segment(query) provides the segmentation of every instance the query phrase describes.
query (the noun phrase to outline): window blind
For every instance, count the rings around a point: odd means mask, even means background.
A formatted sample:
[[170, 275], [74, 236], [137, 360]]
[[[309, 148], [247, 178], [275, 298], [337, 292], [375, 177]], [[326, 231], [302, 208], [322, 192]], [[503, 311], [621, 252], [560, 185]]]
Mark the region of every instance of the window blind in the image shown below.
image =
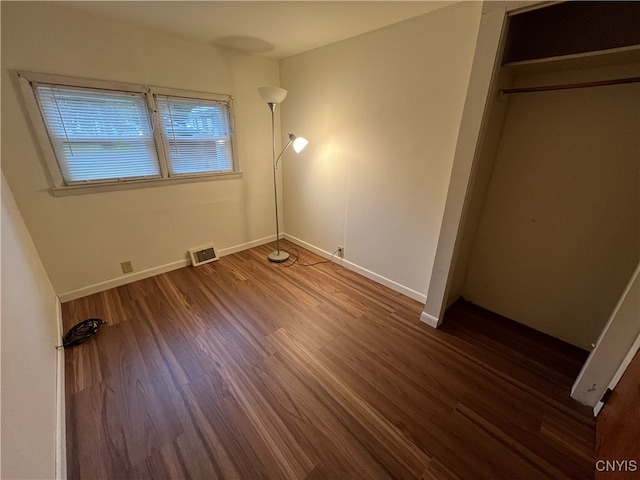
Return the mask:
[[47, 85], [38, 85], [34, 88], [65, 183], [124, 179], [157, 177], [161, 175], [145, 98], [139, 93], [114, 92], [82, 88], [76, 88]]
[[229, 109], [227, 103], [215, 101], [156, 95], [156, 103], [170, 175], [185, 175], [201, 173], [212, 173], [233, 172], [233, 163]]

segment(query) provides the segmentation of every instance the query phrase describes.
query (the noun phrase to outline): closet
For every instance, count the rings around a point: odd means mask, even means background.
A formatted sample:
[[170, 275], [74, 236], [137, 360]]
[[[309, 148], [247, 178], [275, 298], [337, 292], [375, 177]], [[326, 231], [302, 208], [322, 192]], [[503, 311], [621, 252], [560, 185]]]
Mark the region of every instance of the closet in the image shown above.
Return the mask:
[[451, 292], [483, 307], [587, 350], [596, 340], [640, 260], [640, 2], [565, 2], [510, 15], [506, 27], [499, 71], [483, 135], [476, 154], [473, 188], [460, 234], [460, 247], [452, 279]]

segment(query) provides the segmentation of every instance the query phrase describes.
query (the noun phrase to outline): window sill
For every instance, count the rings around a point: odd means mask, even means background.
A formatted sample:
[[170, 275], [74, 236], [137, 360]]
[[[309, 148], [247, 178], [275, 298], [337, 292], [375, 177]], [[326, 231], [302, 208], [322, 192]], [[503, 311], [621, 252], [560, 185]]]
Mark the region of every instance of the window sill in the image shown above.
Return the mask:
[[114, 183], [96, 184], [76, 185], [50, 188], [52, 195], [56, 197], [97, 193], [114, 191], [118, 191], [152, 187], [156, 187], [221, 180], [239, 179], [242, 178], [242, 172], [235, 172], [231, 173], [227, 173], [202, 176], [189, 176], [174, 178], [167, 178], [148, 180], [137, 180], [125, 181]]

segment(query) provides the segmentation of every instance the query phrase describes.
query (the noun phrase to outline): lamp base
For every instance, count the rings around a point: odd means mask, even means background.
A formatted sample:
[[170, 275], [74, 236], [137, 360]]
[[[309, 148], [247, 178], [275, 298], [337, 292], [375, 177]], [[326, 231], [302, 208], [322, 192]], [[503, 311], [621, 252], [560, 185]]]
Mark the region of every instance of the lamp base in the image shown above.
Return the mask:
[[271, 252], [268, 256], [268, 258], [270, 262], [279, 263], [285, 262], [289, 257], [289, 253], [281, 250], [282, 251], [275, 251]]

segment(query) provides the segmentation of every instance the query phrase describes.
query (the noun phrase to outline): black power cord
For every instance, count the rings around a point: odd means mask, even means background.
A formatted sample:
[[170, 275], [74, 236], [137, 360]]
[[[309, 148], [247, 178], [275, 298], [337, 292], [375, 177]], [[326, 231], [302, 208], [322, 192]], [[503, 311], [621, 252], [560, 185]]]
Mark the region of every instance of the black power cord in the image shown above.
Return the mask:
[[64, 336], [62, 340], [62, 345], [55, 347], [58, 348], [63, 347], [65, 348], [77, 345], [85, 341], [97, 332], [100, 326], [107, 322], [97, 318], [90, 318], [79, 323], [70, 329]]

